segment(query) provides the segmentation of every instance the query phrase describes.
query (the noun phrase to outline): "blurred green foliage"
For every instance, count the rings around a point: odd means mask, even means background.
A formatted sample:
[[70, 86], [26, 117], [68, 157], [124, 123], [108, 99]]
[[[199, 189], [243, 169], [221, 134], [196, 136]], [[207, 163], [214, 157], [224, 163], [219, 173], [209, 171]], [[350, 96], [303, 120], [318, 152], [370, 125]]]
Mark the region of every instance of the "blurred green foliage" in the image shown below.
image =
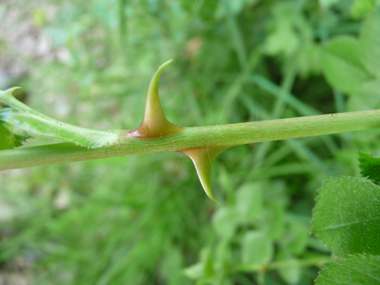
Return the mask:
[[[233, 148], [219, 157], [214, 165], [211, 182], [215, 197], [223, 206], [217, 206], [205, 197], [190, 160], [177, 153], [161, 153], [0, 172], [0, 254], [1, 278], [8, 279], [20, 259], [30, 262], [18, 275], [27, 275], [30, 283], [38, 284], [174, 284], [312, 284], [321, 265], [330, 255], [321, 242], [309, 235], [311, 215], [317, 188], [331, 175], [359, 175], [356, 149], [379, 154], [378, 131], [356, 133], [258, 144]], [[29, 67], [27, 74], [18, 84], [24, 88], [28, 105], [54, 118], [85, 127], [134, 129], [138, 127], [143, 117], [145, 94], [151, 75], [162, 62], [174, 57], [175, 62], [162, 76], [160, 87], [162, 104], [169, 121], [182, 126], [211, 125], [358, 110], [375, 107], [364, 104], [373, 98], [380, 98], [378, 91], [367, 96], [367, 101], [331, 81], [322, 63], [327, 51], [335, 51], [334, 42], [349, 38], [353, 42], [359, 35], [362, 19], [367, 19], [376, 7], [378, 1], [348, 0], [323, 1], [197, 0], [134, 0], [46, 1], [32, 0], [26, 7], [22, 1], [0, 6], [2, 16], [16, 10], [48, 35], [52, 56], [43, 60], [13, 51], [6, 42], [1, 45], [1, 52], [10, 57], [16, 57]]]

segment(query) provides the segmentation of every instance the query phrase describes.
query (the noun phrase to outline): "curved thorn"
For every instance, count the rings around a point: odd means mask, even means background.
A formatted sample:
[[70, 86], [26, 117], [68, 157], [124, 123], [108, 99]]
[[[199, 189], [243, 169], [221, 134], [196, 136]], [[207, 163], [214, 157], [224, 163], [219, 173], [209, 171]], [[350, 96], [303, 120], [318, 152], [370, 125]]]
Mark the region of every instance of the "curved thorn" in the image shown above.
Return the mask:
[[1, 102], [5, 104], [20, 110], [25, 111], [29, 111], [32, 109], [27, 106], [23, 104], [16, 99], [13, 94], [15, 90], [21, 89], [21, 87], [12, 87], [2, 91], [0, 89], [0, 96]]
[[176, 133], [182, 129], [183, 127], [178, 126], [168, 121], [165, 116], [160, 102], [158, 87], [159, 78], [163, 70], [167, 65], [174, 60], [169, 60], [160, 66], [156, 72], [153, 76], [150, 82], [147, 94], [144, 117], [142, 122], [138, 129], [129, 132], [131, 136], [143, 138], [148, 138], [161, 137], [170, 134]]
[[16, 87], [12, 87], [7, 89], [3, 91], [0, 92], [4, 93], [7, 93], [13, 96], [13, 92], [16, 90], [21, 89], [21, 87], [15, 86]]
[[197, 172], [200, 181], [205, 192], [210, 199], [219, 205], [219, 204], [214, 197], [211, 190], [210, 183], [210, 178], [211, 170], [213, 162], [217, 156], [225, 150], [230, 147], [203, 147], [197, 148], [179, 151], [189, 157], [193, 162]]

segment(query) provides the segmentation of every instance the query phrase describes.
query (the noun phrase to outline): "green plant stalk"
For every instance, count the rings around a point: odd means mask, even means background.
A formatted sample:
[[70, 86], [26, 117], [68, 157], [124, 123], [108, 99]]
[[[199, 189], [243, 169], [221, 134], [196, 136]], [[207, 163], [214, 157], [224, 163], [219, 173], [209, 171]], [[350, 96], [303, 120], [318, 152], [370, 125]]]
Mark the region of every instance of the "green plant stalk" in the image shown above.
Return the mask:
[[94, 159], [149, 153], [171, 151], [179, 151], [193, 148], [206, 147], [226, 147], [270, 141], [324, 135], [380, 128], [380, 110], [372, 110], [368, 111], [353, 112], [283, 119], [215, 126], [191, 127], [183, 128], [180, 132], [162, 137], [145, 139], [131, 136], [129, 131], [122, 131], [119, 140], [119, 144], [95, 149], [89, 149], [70, 143], [61, 143], [41, 146], [25, 147], [0, 151], [0, 170], [22, 168], [44, 165], [72, 162]]

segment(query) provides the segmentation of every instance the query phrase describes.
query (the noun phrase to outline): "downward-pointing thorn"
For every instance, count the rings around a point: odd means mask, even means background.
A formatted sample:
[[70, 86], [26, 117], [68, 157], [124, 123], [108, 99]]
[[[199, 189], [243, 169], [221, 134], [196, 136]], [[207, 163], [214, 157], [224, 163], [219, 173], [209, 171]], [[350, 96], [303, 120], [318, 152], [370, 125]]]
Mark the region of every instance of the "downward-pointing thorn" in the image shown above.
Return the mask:
[[210, 183], [210, 178], [211, 170], [213, 162], [217, 156], [225, 150], [230, 147], [203, 147], [197, 148], [179, 151], [189, 157], [193, 162], [197, 172], [200, 181], [205, 192], [210, 199], [219, 205], [219, 204], [214, 197], [211, 190]]

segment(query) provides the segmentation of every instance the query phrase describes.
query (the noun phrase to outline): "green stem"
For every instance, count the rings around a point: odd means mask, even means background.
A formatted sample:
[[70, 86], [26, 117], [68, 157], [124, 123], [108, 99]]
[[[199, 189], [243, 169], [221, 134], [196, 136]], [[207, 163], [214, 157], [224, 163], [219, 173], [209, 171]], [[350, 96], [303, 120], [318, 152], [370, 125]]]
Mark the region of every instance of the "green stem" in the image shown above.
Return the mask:
[[94, 149], [89, 149], [69, 143], [64, 143], [31, 147], [25, 147], [9, 150], [0, 151], [0, 170], [19, 168], [60, 163], [72, 162], [93, 159], [121, 156], [136, 154], [183, 150], [200, 147], [223, 147], [277, 140], [315, 136], [380, 128], [380, 110], [365, 111], [313, 116], [254, 122], [216, 126], [196, 127], [188, 127], [177, 133], [159, 138], [142, 139], [130, 136], [128, 131], [123, 131], [118, 145]]
[[[295, 70], [294, 65], [288, 65], [290, 66], [284, 76], [280, 91], [278, 100], [276, 102], [271, 115], [270, 119], [275, 119], [280, 117], [283, 111], [286, 101], [286, 97], [288, 97], [294, 83], [295, 78], [296, 74]], [[260, 169], [264, 159], [266, 156], [271, 146], [271, 142], [267, 142], [269, 143], [261, 144], [257, 150], [255, 154], [254, 161], [254, 170]]]

